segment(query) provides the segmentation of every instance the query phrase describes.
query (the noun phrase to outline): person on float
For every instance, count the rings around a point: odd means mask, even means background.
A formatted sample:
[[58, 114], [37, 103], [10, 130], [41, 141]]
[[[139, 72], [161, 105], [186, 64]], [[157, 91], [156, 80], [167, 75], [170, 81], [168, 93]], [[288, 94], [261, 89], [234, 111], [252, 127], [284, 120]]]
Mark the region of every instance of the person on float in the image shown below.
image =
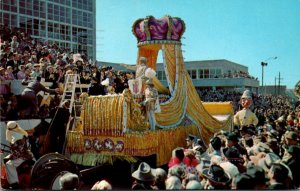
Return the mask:
[[253, 102], [252, 98], [251, 93], [249, 90], [245, 90], [243, 93], [243, 95], [241, 97], [240, 103], [243, 108], [243, 109], [237, 112], [234, 117], [234, 125], [238, 126], [240, 128], [244, 126], [246, 126], [248, 127], [252, 125], [255, 127], [258, 123], [258, 119], [254, 113], [250, 110], [250, 106], [251, 106]]
[[131, 80], [128, 81], [130, 89], [134, 94], [143, 94], [144, 92], [145, 87], [145, 83], [148, 79], [145, 75], [146, 71], [148, 67], [146, 63], [147, 63], [147, 59], [144, 57], [140, 57], [138, 62], [135, 75], [135, 79]]
[[150, 128], [151, 130], [155, 130], [156, 122], [155, 117], [155, 113], [156, 107], [155, 109], [156, 103], [156, 101], [158, 97], [158, 92], [154, 87], [154, 85], [152, 79], [150, 79], [146, 81], [145, 98], [144, 104], [146, 108], [146, 114], [148, 121], [149, 119]]
[[8, 155], [5, 159], [6, 163], [5, 161], [5, 167], [7, 175], [7, 179], [9, 184], [12, 189], [18, 189], [19, 187], [19, 181], [18, 177], [17, 168], [18, 167], [25, 161], [31, 160], [35, 161], [34, 157], [31, 151], [30, 150], [30, 146], [28, 140], [28, 133], [23, 129], [22, 129], [16, 121], [10, 121], [7, 123], [6, 136], [6, 140], [10, 143], [12, 154]]

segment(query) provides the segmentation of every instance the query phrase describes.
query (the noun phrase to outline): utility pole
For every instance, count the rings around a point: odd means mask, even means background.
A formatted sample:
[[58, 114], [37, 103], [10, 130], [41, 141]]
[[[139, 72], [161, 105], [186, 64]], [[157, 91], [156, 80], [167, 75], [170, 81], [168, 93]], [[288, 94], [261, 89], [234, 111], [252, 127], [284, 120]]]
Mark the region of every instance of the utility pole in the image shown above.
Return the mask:
[[280, 77], [280, 73], [279, 71], [278, 84], [278, 95], [282, 94], [281, 93], [281, 88], [280, 84], [281, 80], [282, 80], [284, 79]]
[[268, 61], [271, 59], [275, 60], [276, 58], [277, 60], [277, 56], [273, 57], [270, 57], [264, 61], [261, 62], [262, 70], [262, 81], [261, 88], [262, 94], [265, 93], [264, 89], [265, 91], [264, 84], [264, 67], [268, 65]]
[[263, 82], [264, 78], [264, 66], [267, 66], [269, 64], [266, 62], [261, 62], [262, 70], [262, 83], [261, 85], [263, 88], [264, 84], [264, 80]]
[[277, 95], [277, 90], [276, 83], [277, 77], [275, 75], [275, 85], [274, 94]]

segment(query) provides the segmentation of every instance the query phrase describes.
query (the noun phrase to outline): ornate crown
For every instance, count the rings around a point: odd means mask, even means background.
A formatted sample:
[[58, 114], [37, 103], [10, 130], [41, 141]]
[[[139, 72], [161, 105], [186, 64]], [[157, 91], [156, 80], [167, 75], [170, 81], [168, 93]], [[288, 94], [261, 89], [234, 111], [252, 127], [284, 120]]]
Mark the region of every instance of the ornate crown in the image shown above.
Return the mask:
[[156, 18], [152, 16], [148, 16], [145, 18], [139, 19], [135, 21], [132, 27], [132, 31], [133, 33], [136, 37], [138, 41], [138, 44], [156, 43], [160, 43], [164, 42], [165, 43], [166, 41], [176, 43], [180, 42], [181, 37], [183, 34], [185, 30], [185, 24], [183, 20], [177, 17], [172, 17], [168, 15], [167, 15], [160, 19], [156, 19]]

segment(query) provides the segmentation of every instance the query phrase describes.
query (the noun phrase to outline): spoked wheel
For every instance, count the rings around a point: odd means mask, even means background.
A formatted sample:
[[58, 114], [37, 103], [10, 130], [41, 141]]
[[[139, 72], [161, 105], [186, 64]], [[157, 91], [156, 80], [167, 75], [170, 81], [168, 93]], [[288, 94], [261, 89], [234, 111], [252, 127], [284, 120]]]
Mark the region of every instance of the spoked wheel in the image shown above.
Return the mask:
[[79, 179], [81, 179], [81, 175], [79, 170], [75, 163], [73, 162], [63, 155], [56, 153], [50, 153], [45, 155], [38, 160], [33, 167], [31, 175], [31, 185], [32, 189], [41, 189], [52, 190], [55, 185], [53, 184], [57, 184], [57, 180], [60, 176], [66, 172], [70, 172], [78, 175]]

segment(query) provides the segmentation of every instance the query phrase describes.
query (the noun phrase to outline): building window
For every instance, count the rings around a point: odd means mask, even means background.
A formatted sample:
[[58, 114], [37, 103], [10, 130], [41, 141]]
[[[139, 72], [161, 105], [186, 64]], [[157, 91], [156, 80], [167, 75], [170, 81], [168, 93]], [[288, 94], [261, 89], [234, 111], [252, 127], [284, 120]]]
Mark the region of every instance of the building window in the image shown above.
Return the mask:
[[221, 77], [221, 69], [216, 69], [216, 77], [219, 78]]
[[204, 77], [204, 70], [203, 69], [199, 69], [198, 72], [198, 78], [203, 79]]
[[188, 70], [189, 76], [190, 74], [191, 79], [196, 79], [197, 77], [197, 76], [196, 72], [197, 74], [196, 70]]
[[210, 69], [210, 78], [215, 78], [216, 76], [216, 69]]
[[209, 78], [209, 69], [204, 69], [204, 78]]

